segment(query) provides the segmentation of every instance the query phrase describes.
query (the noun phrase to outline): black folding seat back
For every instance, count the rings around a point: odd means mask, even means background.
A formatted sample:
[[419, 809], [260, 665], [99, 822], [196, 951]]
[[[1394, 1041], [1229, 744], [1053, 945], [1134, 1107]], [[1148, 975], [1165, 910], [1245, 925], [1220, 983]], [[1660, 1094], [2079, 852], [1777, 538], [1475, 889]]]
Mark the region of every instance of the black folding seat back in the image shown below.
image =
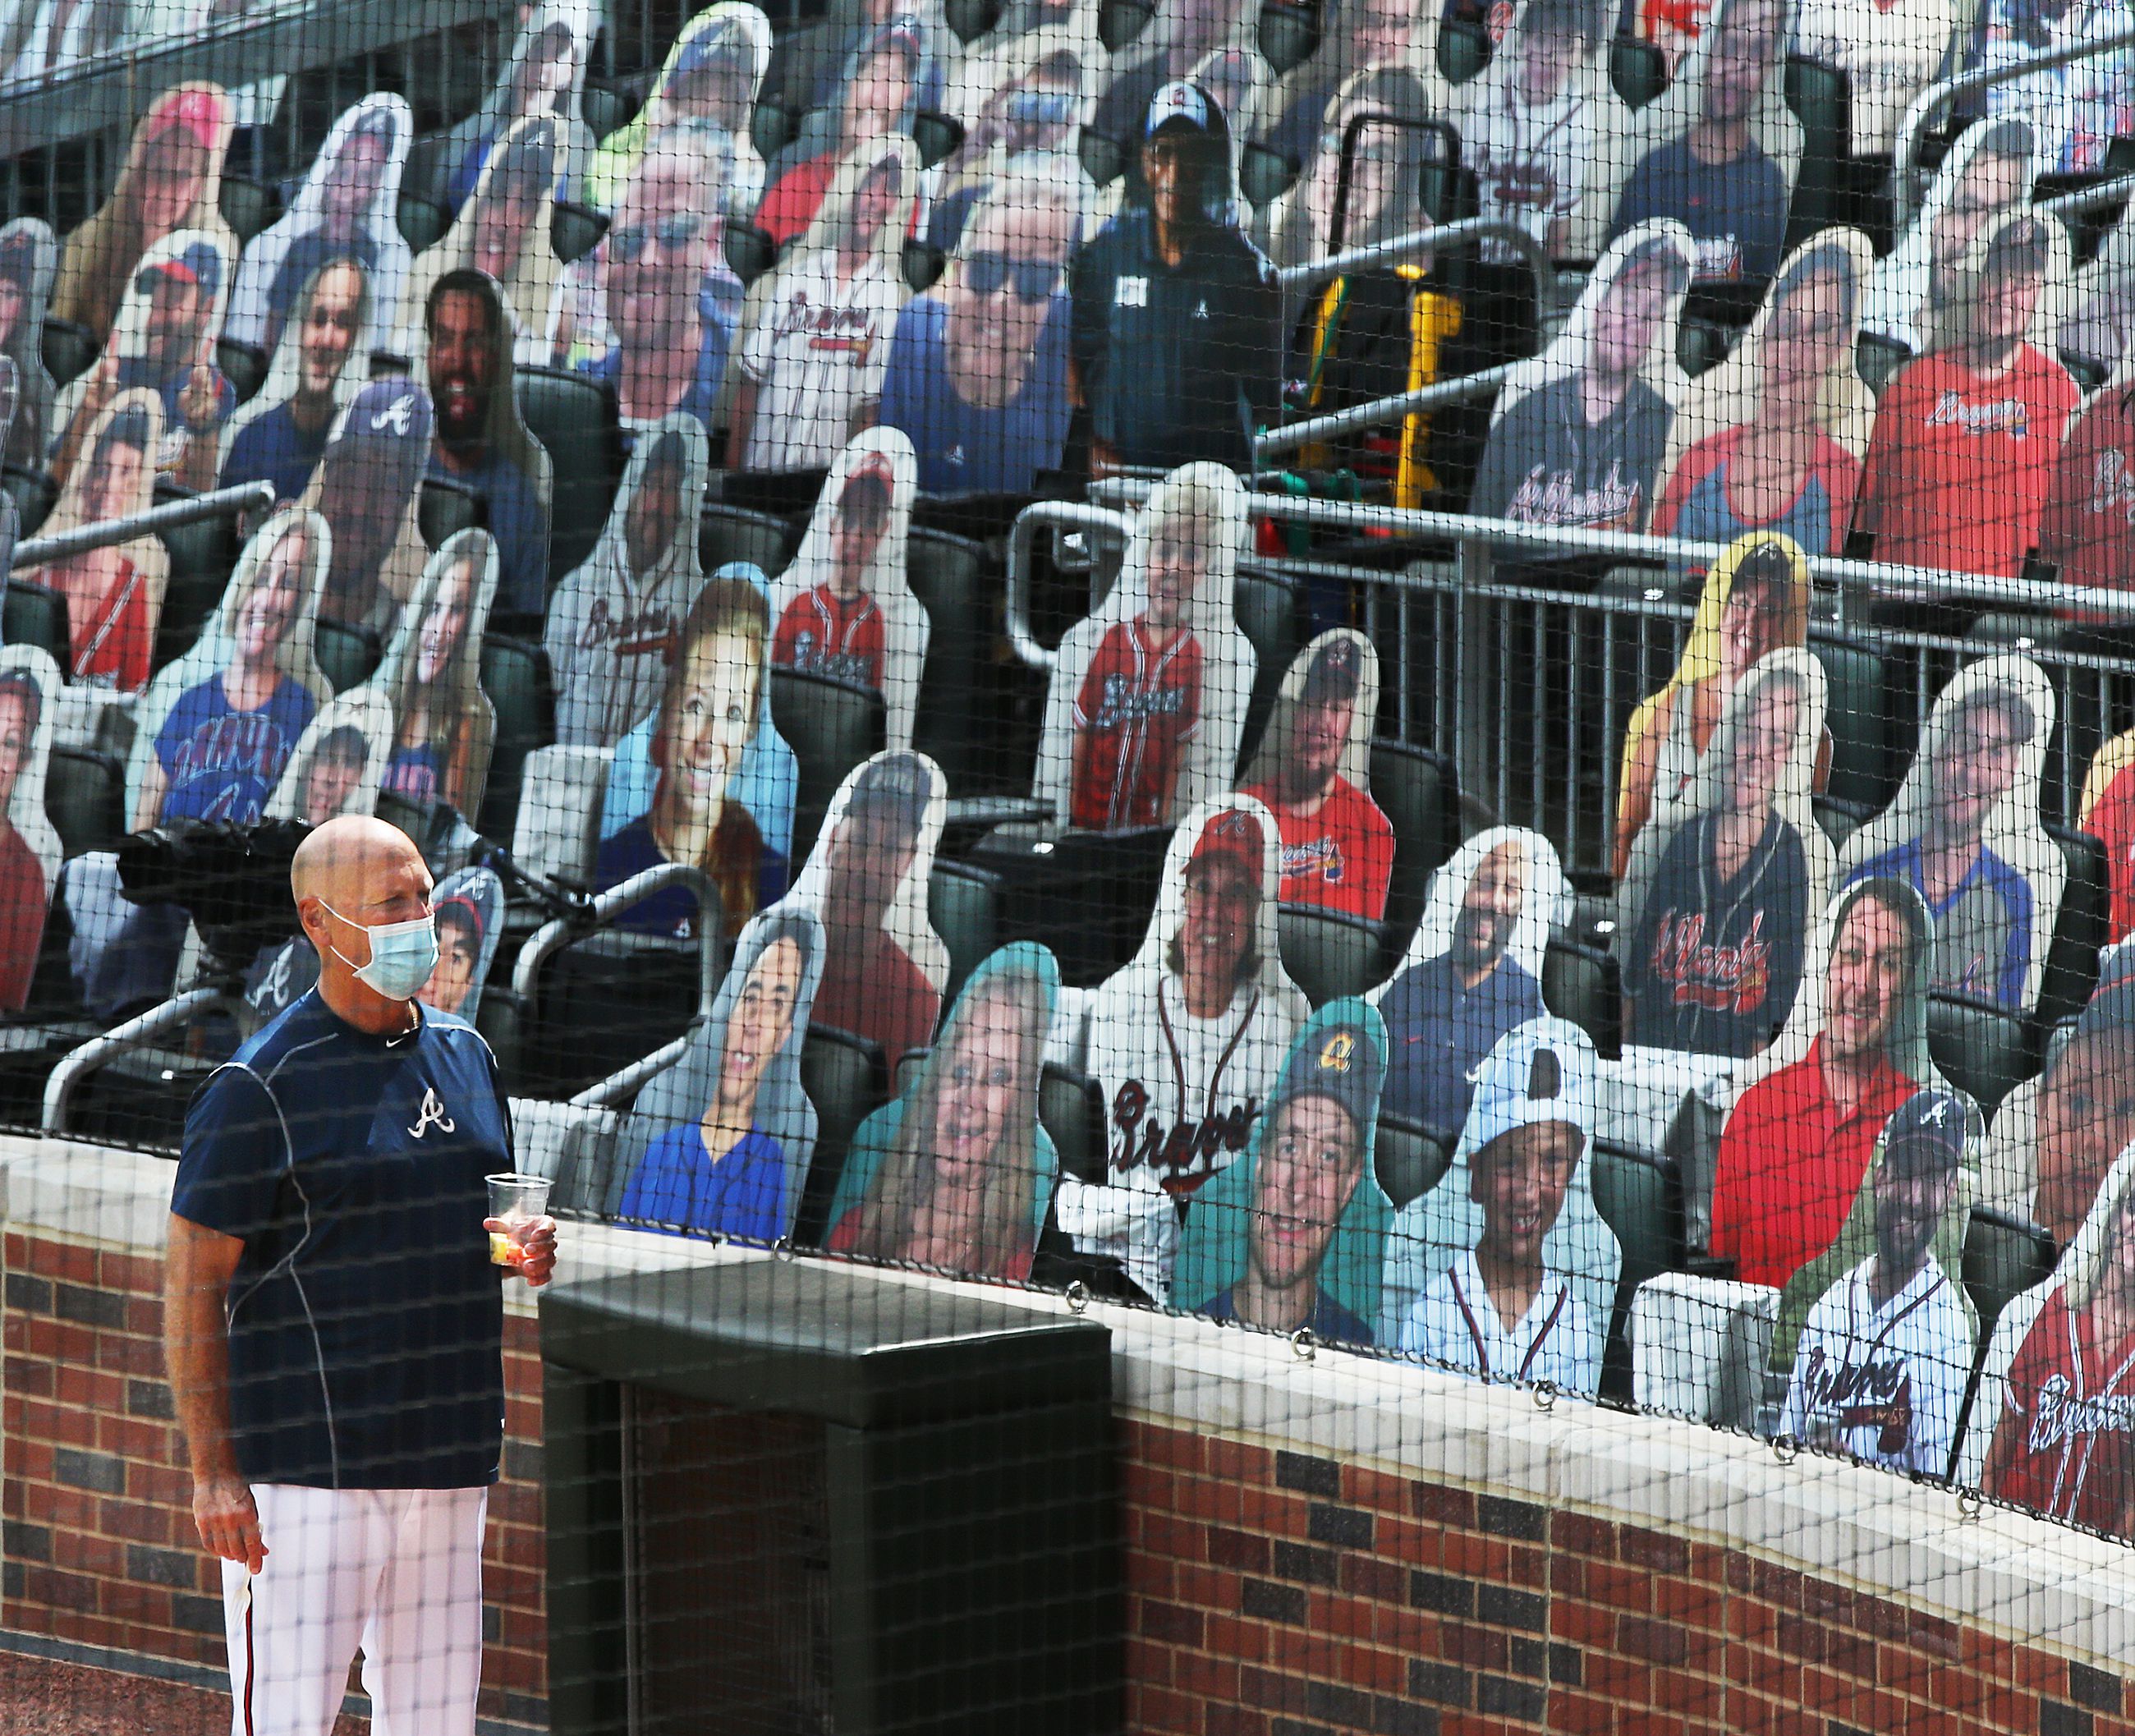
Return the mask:
[[527, 755], [554, 740], [554, 691], [545, 652], [540, 646], [494, 633], [484, 637], [478, 677], [496, 713], [487, 781], [479, 815], [466, 817], [490, 837], [511, 838]]
[[797, 864], [806, 857], [840, 783], [849, 771], [886, 745], [886, 711], [882, 695], [874, 689], [820, 675], [776, 667], [769, 674], [773, 723], [795, 753], [798, 764], [798, 787], [792, 859]]
[[1452, 854], [1461, 841], [1458, 780], [1450, 760], [1432, 750], [1383, 739], [1372, 742], [1369, 763], [1372, 798], [1388, 818], [1395, 836], [1395, 856], [1383, 926], [1389, 972], [1407, 946], [1422, 914], [1430, 877]]
[[2015, 1087], [2038, 1072], [2040, 1050], [2032, 1024], [1992, 1004], [1969, 997], [1937, 993], [1929, 999], [1927, 1030], [1930, 1055], [1944, 1079], [1973, 1098], [1990, 1119]]
[[27, 539], [34, 536], [48, 517], [60, 492], [57, 482], [45, 471], [10, 464], [0, 469], [0, 487], [16, 506], [18, 515], [17, 538]]
[[1253, 647], [1256, 661], [1256, 676], [1240, 738], [1242, 747], [1256, 744], [1290, 661], [1300, 644], [1305, 616], [1300, 593], [1295, 583], [1286, 577], [1251, 567], [1240, 569], [1234, 584], [1234, 609], [1238, 628]]
[[1450, 1164], [1453, 1150], [1427, 1131], [1420, 1123], [1382, 1113], [1377, 1123], [1374, 1142], [1375, 1170], [1382, 1188], [1397, 1211], [1426, 1193], [1442, 1178]]
[[850, 1033], [825, 1026], [811, 1024], [805, 1036], [799, 1059], [802, 1086], [818, 1117], [817, 1142], [795, 1219], [792, 1238], [799, 1246], [820, 1247], [829, 1229], [829, 1215], [854, 1137], [864, 1120], [888, 1100], [891, 1087], [880, 1046]]
[[709, 502], [703, 507], [700, 531], [700, 559], [703, 570], [709, 575], [734, 561], [745, 561], [758, 566], [767, 578], [777, 575], [791, 563], [801, 533], [786, 518], [722, 502]]
[[2082, 1011], [2098, 979], [2099, 953], [2109, 938], [2110, 894], [2105, 846], [2093, 836], [2050, 825], [2045, 829], [2062, 852], [2067, 867], [2062, 897], [2048, 949], [2033, 1016], [2041, 1032]]
[[563, 1099], [613, 1074], [684, 1034], [701, 1002], [700, 949], [696, 943], [604, 929], [562, 949], [544, 963], [525, 1029], [526, 1081], [533, 1095]]
[[272, 187], [259, 181], [225, 170], [220, 178], [218, 192], [219, 211], [242, 247], [269, 226], [279, 215], [280, 201]]
[[124, 768], [115, 756], [91, 749], [56, 744], [50, 751], [45, 796], [46, 813], [60, 838], [64, 855], [70, 859], [94, 851], [114, 849], [129, 828], [123, 810]]
[[1687, 1261], [1683, 1190], [1680, 1170], [1673, 1157], [1653, 1156], [1609, 1140], [1595, 1140], [1592, 1149], [1590, 1177], [1596, 1210], [1617, 1236], [1622, 1256], [1618, 1288], [1605, 1346], [1601, 1389], [1604, 1397], [1627, 1401], [1632, 1394], [1633, 1367], [1629, 1330], [1631, 1305], [1638, 1287], [1658, 1273], [1684, 1269]]
[[579, 566], [593, 550], [609, 513], [622, 472], [622, 457], [618, 411], [612, 389], [574, 371], [532, 366], [515, 370], [515, 389], [519, 409], [528, 429], [549, 454], [553, 481], [549, 564], [551, 584]]
[[41, 352], [47, 371], [58, 387], [65, 386], [86, 371], [96, 359], [99, 347], [90, 331], [79, 323], [47, 317], [41, 331]]
[[336, 693], [365, 681], [375, 670], [382, 657], [382, 639], [375, 629], [321, 617], [315, 624], [314, 655], [321, 670]]
[[1545, 1005], [1552, 1014], [1579, 1026], [1591, 1037], [1600, 1056], [1613, 1059], [1621, 1051], [1621, 971], [1614, 955], [1555, 935], [1546, 947], [1541, 987]]
[[48, 652], [64, 672], [70, 667], [71, 657], [68, 609], [63, 594], [18, 575], [7, 579], [3, 601], [0, 601], [0, 643], [35, 645]]
[[1980, 1344], [1984, 1346], [1997, 1319], [2011, 1299], [2051, 1277], [2058, 1254], [2050, 1234], [2038, 1224], [1998, 1210], [1974, 1205], [1970, 1210], [1962, 1259], [1963, 1281], [1978, 1317]]
[[1343, 996], [1361, 995], [1382, 980], [1382, 938], [1379, 925], [1363, 919], [1310, 905], [1284, 904], [1278, 915], [1279, 944], [1284, 968], [1314, 1009]]
[[1903, 767], [1890, 763], [1885, 694], [1885, 659], [1872, 643], [1850, 636], [1812, 630], [1808, 645], [1825, 672], [1827, 693], [1826, 727], [1832, 740], [1832, 756], [1826, 793], [1842, 802], [1861, 804], [1867, 812], [1881, 812], [1895, 792]]
[[997, 945], [1000, 882], [995, 875], [980, 867], [937, 858], [930, 876], [928, 890], [929, 919], [949, 953], [949, 975], [942, 992], [943, 1006], [950, 1006], [973, 970]]
[[425, 477], [420, 486], [418, 501], [418, 529], [426, 547], [433, 551], [461, 531], [486, 527], [487, 521], [487, 502], [482, 496], [468, 487], [445, 478]]
[[1094, 1079], [1050, 1062], [1041, 1069], [1039, 1112], [1040, 1123], [1053, 1140], [1059, 1159], [1061, 1176], [1097, 1183], [1104, 1180], [1109, 1166], [1106, 1110], [1101, 1089]]
[[981, 544], [939, 531], [916, 529], [908, 533], [906, 575], [914, 597], [927, 616], [929, 637], [914, 722], [913, 747], [937, 760], [952, 793], [968, 788], [974, 773], [973, 756], [982, 749], [990, 730], [980, 725], [977, 691], [980, 652], [985, 628], [986, 553]]

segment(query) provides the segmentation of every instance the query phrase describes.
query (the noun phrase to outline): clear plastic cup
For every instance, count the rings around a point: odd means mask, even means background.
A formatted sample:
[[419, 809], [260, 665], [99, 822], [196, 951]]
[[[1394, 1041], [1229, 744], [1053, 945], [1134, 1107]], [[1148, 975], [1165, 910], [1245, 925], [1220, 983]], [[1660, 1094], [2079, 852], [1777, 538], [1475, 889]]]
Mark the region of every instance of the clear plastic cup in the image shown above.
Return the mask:
[[525, 1238], [532, 1224], [545, 1215], [550, 1184], [547, 1178], [515, 1172], [487, 1176], [490, 1218], [502, 1220], [506, 1228], [489, 1231], [491, 1263], [498, 1266], [516, 1267], [523, 1264], [526, 1256]]

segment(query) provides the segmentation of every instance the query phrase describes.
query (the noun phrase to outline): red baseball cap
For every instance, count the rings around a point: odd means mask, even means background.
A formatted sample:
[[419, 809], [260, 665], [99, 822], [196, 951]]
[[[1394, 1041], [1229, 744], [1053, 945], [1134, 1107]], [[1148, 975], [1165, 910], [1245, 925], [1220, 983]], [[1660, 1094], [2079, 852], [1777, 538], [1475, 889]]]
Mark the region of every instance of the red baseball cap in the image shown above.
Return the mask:
[[1187, 865], [1187, 872], [1220, 859], [1227, 859], [1237, 864], [1256, 886], [1260, 883], [1264, 861], [1263, 832], [1258, 818], [1248, 810], [1228, 807], [1211, 817], [1204, 825]]

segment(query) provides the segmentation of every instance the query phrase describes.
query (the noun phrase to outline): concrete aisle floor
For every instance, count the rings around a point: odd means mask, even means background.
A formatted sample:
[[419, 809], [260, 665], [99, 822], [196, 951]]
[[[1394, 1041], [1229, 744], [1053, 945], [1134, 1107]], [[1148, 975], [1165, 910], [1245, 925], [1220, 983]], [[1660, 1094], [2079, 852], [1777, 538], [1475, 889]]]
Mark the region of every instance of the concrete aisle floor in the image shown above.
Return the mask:
[[[0, 1736], [229, 1736], [230, 1719], [228, 1695], [180, 1684], [22, 1655], [0, 1651]], [[335, 1736], [365, 1736], [368, 1724], [344, 1715], [336, 1723]]]

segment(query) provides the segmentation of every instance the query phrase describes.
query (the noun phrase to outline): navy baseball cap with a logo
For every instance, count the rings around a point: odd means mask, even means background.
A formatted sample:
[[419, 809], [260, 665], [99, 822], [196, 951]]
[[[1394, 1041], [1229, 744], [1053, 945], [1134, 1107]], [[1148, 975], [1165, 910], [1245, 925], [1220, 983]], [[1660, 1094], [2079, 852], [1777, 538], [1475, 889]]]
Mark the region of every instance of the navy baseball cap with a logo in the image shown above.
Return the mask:
[[1965, 1100], [1948, 1091], [1931, 1089], [1918, 1092], [1905, 1102], [1887, 1122], [1884, 1136], [1883, 1166], [1895, 1178], [1925, 1178], [1955, 1171], [1960, 1166], [1968, 1124]]

